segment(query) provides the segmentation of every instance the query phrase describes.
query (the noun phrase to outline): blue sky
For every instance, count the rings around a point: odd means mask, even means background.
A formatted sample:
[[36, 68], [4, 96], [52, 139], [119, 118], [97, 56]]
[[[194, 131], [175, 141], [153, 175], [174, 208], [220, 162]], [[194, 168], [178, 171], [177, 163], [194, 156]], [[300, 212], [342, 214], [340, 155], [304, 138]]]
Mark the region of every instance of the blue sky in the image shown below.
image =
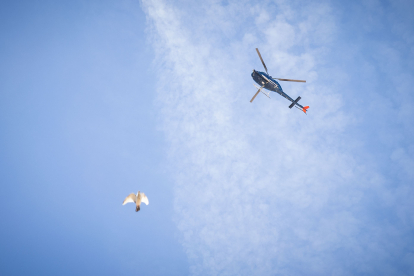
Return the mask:
[[[93, 275], [137, 275], [414, 275], [414, 186], [414, 126], [413, 97], [414, 74], [414, 24], [411, 1], [261, 1], [145, 1], [4, 1], [0, 10], [0, 115], [1, 247], [0, 273], [7, 275]], [[310, 106], [307, 116], [297, 110], [288, 108], [289, 102], [274, 93], [269, 99], [261, 95], [249, 103], [256, 90], [250, 75], [252, 69], [263, 70], [255, 47], [260, 49], [271, 76], [283, 78], [306, 79], [307, 84], [281, 82], [284, 91], [294, 98], [301, 96], [301, 104]], [[151, 203], [136, 214], [133, 206], [121, 206], [125, 196], [138, 190], [145, 192]]]

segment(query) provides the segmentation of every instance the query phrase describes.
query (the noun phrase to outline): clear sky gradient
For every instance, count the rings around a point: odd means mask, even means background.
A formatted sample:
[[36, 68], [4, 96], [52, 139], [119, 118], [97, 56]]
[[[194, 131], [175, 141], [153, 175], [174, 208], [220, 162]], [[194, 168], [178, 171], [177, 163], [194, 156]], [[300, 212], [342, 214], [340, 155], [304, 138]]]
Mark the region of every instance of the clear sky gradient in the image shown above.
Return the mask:
[[[1, 186], [0, 275], [414, 275], [414, 22], [412, 1], [229, 1], [167, 1], [163, 0], [123, 1], [2, 1], [0, 11], [0, 179]], [[281, 82], [283, 89], [293, 98], [301, 96], [301, 104], [310, 106], [307, 116], [296, 109], [288, 109], [290, 102], [273, 93], [270, 100], [261, 94], [253, 103], [248, 102], [256, 91], [250, 76], [252, 69], [264, 70], [255, 51], [257, 46], [260, 50], [270, 74], [279, 78], [307, 79], [307, 84]], [[145, 192], [151, 203], [135, 214], [133, 204], [121, 206], [128, 193]]]

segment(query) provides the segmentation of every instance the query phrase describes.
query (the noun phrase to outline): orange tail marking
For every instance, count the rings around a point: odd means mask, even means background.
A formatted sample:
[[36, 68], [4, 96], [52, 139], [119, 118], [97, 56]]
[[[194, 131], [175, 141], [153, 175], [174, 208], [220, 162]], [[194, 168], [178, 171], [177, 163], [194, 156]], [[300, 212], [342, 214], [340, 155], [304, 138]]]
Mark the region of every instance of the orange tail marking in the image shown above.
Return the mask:
[[306, 106], [303, 108], [303, 112], [306, 113], [306, 112], [309, 107], [310, 106]]

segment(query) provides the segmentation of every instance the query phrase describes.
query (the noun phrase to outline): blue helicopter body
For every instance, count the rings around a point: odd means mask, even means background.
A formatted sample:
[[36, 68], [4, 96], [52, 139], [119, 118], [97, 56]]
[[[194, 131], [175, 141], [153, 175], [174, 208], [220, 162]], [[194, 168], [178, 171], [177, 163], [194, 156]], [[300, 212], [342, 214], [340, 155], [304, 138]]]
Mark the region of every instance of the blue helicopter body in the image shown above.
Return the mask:
[[[260, 91], [264, 88], [271, 91], [275, 92], [282, 96], [291, 102], [290, 109], [294, 106], [303, 111], [306, 115], [306, 112], [309, 106], [304, 107], [297, 102], [302, 98], [298, 97], [295, 101], [288, 95], [284, 92], [280, 84], [273, 78], [267, 73], [267, 68], [266, 67], [258, 49], [256, 47], [256, 50], [261, 60], [266, 72], [261, 72], [254, 70], [251, 75], [253, 79], [256, 83], [260, 85], [259, 89], [250, 102], [252, 102]], [[307, 82], [302, 80], [282, 79], [278, 79], [284, 81]], [[268, 96], [264, 91], [263, 93]]]

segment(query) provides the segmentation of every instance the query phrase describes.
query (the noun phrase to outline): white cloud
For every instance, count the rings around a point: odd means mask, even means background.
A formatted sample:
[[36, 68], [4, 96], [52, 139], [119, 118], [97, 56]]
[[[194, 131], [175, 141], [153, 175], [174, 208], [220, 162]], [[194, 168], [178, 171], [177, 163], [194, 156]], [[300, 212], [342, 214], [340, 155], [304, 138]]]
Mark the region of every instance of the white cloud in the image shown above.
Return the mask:
[[[327, 58], [327, 50], [336, 31], [332, 10], [327, 4], [309, 5], [292, 4], [282, 1], [275, 4], [244, 1], [206, 1], [199, 6], [184, 1], [172, 4], [160, 0], [142, 2], [150, 23], [151, 42], [156, 49], [158, 69], [162, 80], [157, 90], [165, 134], [171, 144], [170, 157], [176, 181], [175, 194], [175, 218], [185, 250], [190, 261], [192, 274], [234, 275], [263, 274], [301, 275], [306, 274], [333, 274], [342, 275], [383, 272], [396, 273], [400, 269], [393, 266], [395, 251], [410, 259], [404, 250], [403, 239], [398, 229], [400, 222], [393, 224], [393, 202], [400, 194], [387, 189], [388, 181], [377, 169], [375, 163], [363, 163], [358, 154], [362, 149], [344, 133], [356, 121], [351, 112], [345, 113], [339, 109], [344, 102], [338, 85], [345, 83], [347, 75], [341, 68], [330, 71], [330, 77], [339, 79], [337, 83], [321, 84], [328, 77], [319, 75]], [[311, 106], [308, 117], [298, 110], [288, 109], [289, 102], [273, 93], [270, 101], [261, 94], [252, 105], [248, 102], [255, 92], [250, 76], [251, 68], [261, 70], [261, 64], [255, 52], [254, 47], [259, 47], [271, 74], [277, 77], [308, 78], [308, 84], [282, 83], [284, 90], [294, 97], [300, 94], [302, 103]], [[397, 152], [394, 157], [401, 161], [406, 155]], [[412, 229], [412, 221], [408, 221], [407, 229]], [[382, 216], [378, 214], [384, 210], [390, 213]]]

